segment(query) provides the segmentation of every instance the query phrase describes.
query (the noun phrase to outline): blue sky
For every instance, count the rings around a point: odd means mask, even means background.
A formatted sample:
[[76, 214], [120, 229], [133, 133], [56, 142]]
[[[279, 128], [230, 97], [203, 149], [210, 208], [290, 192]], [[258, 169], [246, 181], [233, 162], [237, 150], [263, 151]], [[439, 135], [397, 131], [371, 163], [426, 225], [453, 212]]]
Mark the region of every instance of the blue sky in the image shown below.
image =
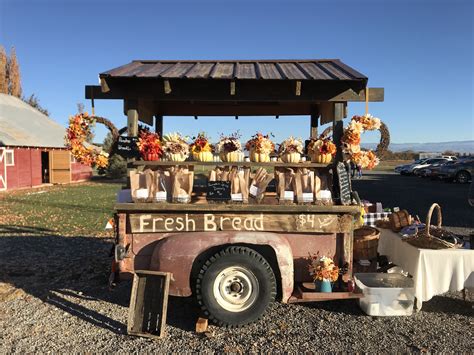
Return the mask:
[[[65, 125], [69, 115], [76, 112], [76, 103], [83, 102], [90, 112], [90, 102], [84, 99], [84, 85], [98, 83], [98, 74], [136, 59], [204, 59], [339, 58], [369, 77], [369, 87], [385, 87], [385, 102], [370, 104], [370, 112], [389, 125], [393, 142], [430, 142], [468, 140], [474, 139], [473, 116], [473, 2], [469, 0], [440, 0], [280, 1], [84, 1], [0, 0], [0, 43], [8, 50], [15, 45], [20, 64], [25, 95], [35, 93], [57, 121]], [[281, 117], [278, 121], [270, 117], [257, 121], [250, 118], [233, 119], [201, 118], [197, 121], [191, 118], [165, 118], [164, 131], [179, 131], [190, 135], [204, 129], [215, 139], [220, 132], [228, 133], [240, 127], [245, 139], [256, 131], [273, 132], [277, 140], [291, 134], [307, 138], [309, 131], [309, 117]], [[117, 126], [124, 127], [126, 123], [121, 101], [96, 101], [96, 114], [110, 118]], [[348, 116], [364, 113], [364, 104], [350, 103]], [[366, 133], [362, 139], [366, 142], [378, 141], [377, 133]], [[97, 127], [96, 134], [98, 138], [104, 137], [105, 129]]]

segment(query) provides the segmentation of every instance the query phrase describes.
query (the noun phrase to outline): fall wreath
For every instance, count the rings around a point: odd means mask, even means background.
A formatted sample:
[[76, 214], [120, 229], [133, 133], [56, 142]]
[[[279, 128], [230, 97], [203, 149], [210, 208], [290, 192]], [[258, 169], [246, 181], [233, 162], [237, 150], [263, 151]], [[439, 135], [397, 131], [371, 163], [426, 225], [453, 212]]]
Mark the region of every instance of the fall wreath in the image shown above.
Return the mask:
[[89, 116], [88, 113], [79, 113], [70, 117], [65, 139], [67, 148], [71, 149], [71, 153], [75, 158], [79, 162], [86, 165], [99, 168], [104, 168], [108, 166], [108, 153], [95, 147], [91, 144], [87, 143], [87, 138], [92, 135], [92, 129], [96, 122], [104, 124], [111, 132], [114, 141], [116, 140], [119, 134], [116, 128], [111, 121], [103, 117], [95, 116]]
[[[381, 120], [369, 114], [362, 116], [354, 115], [348, 126], [344, 130], [342, 139], [343, 151], [348, 157], [352, 161], [363, 168], [372, 169], [379, 163], [379, 156], [382, 156], [388, 148], [390, 141], [390, 136], [388, 128]], [[361, 134], [365, 131], [372, 131], [374, 130], [378, 130], [381, 136], [379, 144], [377, 146], [375, 151], [369, 150], [362, 150], [360, 146], [361, 138]], [[332, 127], [327, 127], [320, 136], [327, 137], [332, 133]]]

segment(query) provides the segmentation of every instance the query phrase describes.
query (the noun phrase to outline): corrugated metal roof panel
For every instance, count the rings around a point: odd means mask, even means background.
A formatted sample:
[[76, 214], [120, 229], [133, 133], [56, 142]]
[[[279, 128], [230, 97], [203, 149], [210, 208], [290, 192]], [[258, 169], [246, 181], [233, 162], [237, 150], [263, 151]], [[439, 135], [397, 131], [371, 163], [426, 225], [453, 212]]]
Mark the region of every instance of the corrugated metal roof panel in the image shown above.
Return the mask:
[[186, 73], [185, 77], [188, 78], [207, 78], [208, 76], [215, 64], [211, 63], [197, 63]]
[[65, 148], [64, 140], [66, 128], [56, 122], [16, 97], [4, 94], [0, 94], [0, 146], [21, 146], [34, 147]]
[[261, 76], [262, 79], [282, 79], [282, 77], [279, 72], [274, 63], [257, 63]]
[[229, 79], [233, 77], [234, 67], [234, 63], [216, 63], [212, 73], [211, 73], [210, 77], [214, 79]]
[[285, 75], [288, 79], [308, 79], [305, 74], [302, 73], [297, 67], [294, 63], [280, 63], [278, 64]]
[[150, 60], [134, 61], [128, 64], [100, 74], [103, 77], [160, 77], [170, 79], [188, 78], [193, 79], [240, 79], [255, 80], [259, 79], [276, 80], [339, 80], [360, 81], [367, 80], [367, 77], [337, 59], [311, 59], [307, 60], [198, 60], [194, 61], [188, 60], [179, 61], [169, 60]]
[[161, 73], [159, 77], [168, 78], [180, 78], [184, 76], [195, 64], [193, 63], [180, 63], [178, 62], [167, 70]]

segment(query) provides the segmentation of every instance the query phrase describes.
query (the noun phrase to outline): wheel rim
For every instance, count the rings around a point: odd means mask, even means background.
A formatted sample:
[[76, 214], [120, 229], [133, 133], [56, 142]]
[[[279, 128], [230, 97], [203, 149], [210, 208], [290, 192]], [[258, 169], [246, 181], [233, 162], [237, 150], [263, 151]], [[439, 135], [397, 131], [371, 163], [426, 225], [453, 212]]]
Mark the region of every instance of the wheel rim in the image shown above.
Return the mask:
[[259, 290], [259, 285], [258, 280], [254, 274], [249, 270], [245, 268], [237, 266], [233, 266], [223, 269], [217, 276], [214, 282], [213, 289], [214, 298], [221, 307], [230, 312], [241, 312], [249, 308], [256, 301]]
[[463, 183], [467, 182], [468, 180], [467, 174], [461, 172], [461, 173], [458, 174], [458, 182]]

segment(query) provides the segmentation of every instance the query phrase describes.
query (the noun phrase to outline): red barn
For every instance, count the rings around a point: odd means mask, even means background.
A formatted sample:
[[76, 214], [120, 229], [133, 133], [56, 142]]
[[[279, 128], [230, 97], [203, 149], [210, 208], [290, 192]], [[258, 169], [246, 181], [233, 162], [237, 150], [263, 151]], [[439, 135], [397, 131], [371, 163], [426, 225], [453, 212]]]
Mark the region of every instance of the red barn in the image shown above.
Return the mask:
[[65, 128], [18, 98], [0, 93], [0, 191], [36, 186], [49, 183], [66, 183], [90, 179], [92, 175], [92, 169], [82, 164], [75, 162], [69, 151], [65, 148], [64, 142]]

